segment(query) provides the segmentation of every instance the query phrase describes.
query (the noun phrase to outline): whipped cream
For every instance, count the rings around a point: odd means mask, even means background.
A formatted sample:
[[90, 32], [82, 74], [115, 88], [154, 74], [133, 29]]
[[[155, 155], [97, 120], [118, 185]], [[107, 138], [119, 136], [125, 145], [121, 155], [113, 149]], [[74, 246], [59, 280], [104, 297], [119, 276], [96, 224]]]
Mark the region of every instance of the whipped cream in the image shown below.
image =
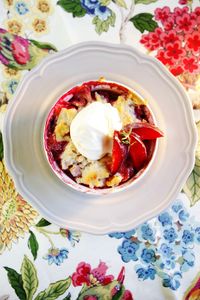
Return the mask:
[[70, 128], [70, 135], [73, 143], [79, 152], [84, 156], [90, 160], [97, 160], [101, 158], [106, 154], [112, 151], [112, 139], [114, 130], [121, 130], [122, 124], [119, 115], [118, 110], [108, 103], [94, 102], [83, 108], [80, 112], [79, 111], [72, 121]]

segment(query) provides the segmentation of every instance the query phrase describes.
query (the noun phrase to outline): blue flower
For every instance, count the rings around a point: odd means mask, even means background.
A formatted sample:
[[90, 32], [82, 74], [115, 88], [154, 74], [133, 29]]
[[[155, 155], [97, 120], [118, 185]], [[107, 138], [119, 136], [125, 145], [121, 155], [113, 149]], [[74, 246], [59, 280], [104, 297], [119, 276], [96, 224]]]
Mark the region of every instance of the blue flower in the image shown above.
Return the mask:
[[[141, 237], [145, 240], [152, 242], [156, 241], [155, 240], [155, 237], [154, 232], [150, 226], [149, 224], [145, 223], [144, 224], [139, 227], [139, 228], [141, 231]], [[139, 234], [140, 236], [140, 233]]]
[[21, 15], [25, 15], [29, 10], [26, 3], [22, 1], [17, 1], [15, 5], [15, 8], [18, 14]]
[[156, 271], [155, 269], [149, 266], [146, 269], [142, 267], [137, 268], [136, 272], [138, 276], [139, 279], [145, 280], [149, 278], [149, 279], [153, 280], [155, 279]]
[[118, 251], [121, 255], [123, 261], [125, 262], [129, 262], [131, 260], [135, 261], [139, 259], [138, 258], [136, 254], [136, 252], [139, 248], [139, 244], [135, 242], [133, 242], [129, 240], [124, 240], [121, 246], [118, 247]]
[[158, 216], [158, 219], [162, 225], [162, 226], [171, 225], [172, 223], [172, 218], [168, 212], [165, 212], [161, 214]]
[[88, 14], [98, 16], [100, 19], [105, 20], [110, 16], [111, 16], [111, 11], [107, 6], [103, 6], [101, 5], [99, 0], [81, 0], [81, 4], [84, 9], [85, 9]]
[[161, 253], [163, 257], [168, 258], [172, 255], [173, 251], [172, 248], [167, 245], [168, 244], [162, 243], [160, 247], [159, 252]]
[[190, 243], [194, 242], [194, 233], [188, 230], [184, 230], [183, 233], [182, 238], [183, 242], [187, 245], [188, 244], [192, 244]]
[[183, 209], [179, 211], [178, 216], [181, 222], [186, 222], [187, 221], [189, 217], [189, 213]]
[[176, 265], [176, 260], [175, 262], [176, 258], [176, 257], [177, 256], [173, 255], [167, 259], [166, 260], [164, 263], [164, 267], [169, 270], [174, 269]]
[[58, 266], [62, 264], [60, 263], [63, 263], [64, 259], [68, 258], [68, 255], [69, 251], [65, 248], [60, 249], [56, 248], [50, 248], [47, 255], [43, 258], [47, 260], [48, 260], [48, 264], [50, 265], [54, 263], [55, 264]]
[[18, 81], [13, 79], [14, 80], [10, 80], [7, 85], [9, 93], [13, 95], [16, 89], [19, 82]]
[[183, 272], [185, 272], [189, 270], [189, 268], [193, 267], [194, 265], [195, 256], [194, 255], [192, 251], [184, 250], [182, 254], [183, 263], [182, 264], [180, 270]]
[[141, 258], [144, 262], [148, 263], [152, 263], [156, 261], [155, 251], [152, 249], [148, 249], [144, 248], [142, 251]]
[[172, 206], [172, 210], [176, 213], [178, 213], [182, 208], [183, 210], [183, 205], [180, 201], [176, 201]]
[[195, 241], [198, 243], [200, 243], [200, 227], [196, 227], [195, 230]]
[[110, 237], [113, 237], [117, 239], [123, 238], [123, 237], [127, 239], [131, 238], [136, 232], [134, 229], [133, 230], [125, 232], [114, 232], [109, 234]]
[[164, 231], [164, 235], [163, 235], [165, 239], [166, 240], [170, 243], [173, 243], [176, 239], [178, 236], [174, 228], [172, 227], [168, 229], [165, 229]]
[[81, 233], [79, 231], [64, 229], [65, 228], [60, 228], [60, 233], [62, 236], [67, 238], [70, 242], [73, 248], [75, 246], [75, 242], [77, 242], [77, 244], [80, 240]]
[[180, 284], [179, 279], [182, 278], [181, 273], [179, 272], [177, 272], [172, 275], [174, 276], [169, 276], [168, 274], [164, 274], [163, 282], [163, 286], [169, 288], [171, 288], [173, 290], [177, 290], [179, 288]]

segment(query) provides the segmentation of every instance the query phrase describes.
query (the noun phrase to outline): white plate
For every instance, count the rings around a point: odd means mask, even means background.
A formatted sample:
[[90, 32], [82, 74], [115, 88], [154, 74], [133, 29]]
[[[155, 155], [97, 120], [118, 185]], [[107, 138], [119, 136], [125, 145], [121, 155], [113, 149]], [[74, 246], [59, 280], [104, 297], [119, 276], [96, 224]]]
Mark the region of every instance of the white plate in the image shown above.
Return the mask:
[[[194, 162], [194, 151], [197, 140], [197, 135], [192, 113], [191, 105], [183, 89], [176, 79], [156, 60], [151, 57], [143, 55], [131, 47], [123, 45], [115, 45], [104, 43], [93, 42], [78, 44], [47, 58], [37, 67], [28, 73], [16, 91], [15, 98], [9, 105], [5, 120], [3, 133], [5, 150], [5, 159], [6, 165], [15, 182], [17, 188], [21, 195], [26, 199], [46, 218], [62, 227], [86, 231], [91, 233], [100, 234], [116, 231], [124, 231], [129, 230], [144, 221], [158, 214], [167, 207], [178, 194], [192, 169]], [[164, 131], [165, 137], [159, 140], [156, 155], [150, 167], [141, 180], [131, 187], [121, 192], [100, 196], [93, 196], [77, 192], [68, 187], [58, 179], [49, 166], [44, 153], [42, 140], [44, 124], [48, 112], [59, 96], [72, 87], [82, 82], [97, 79], [103, 75], [107, 80], [121, 83], [135, 90], [148, 100], [149, 105], [156, 119], [158, 126]]]

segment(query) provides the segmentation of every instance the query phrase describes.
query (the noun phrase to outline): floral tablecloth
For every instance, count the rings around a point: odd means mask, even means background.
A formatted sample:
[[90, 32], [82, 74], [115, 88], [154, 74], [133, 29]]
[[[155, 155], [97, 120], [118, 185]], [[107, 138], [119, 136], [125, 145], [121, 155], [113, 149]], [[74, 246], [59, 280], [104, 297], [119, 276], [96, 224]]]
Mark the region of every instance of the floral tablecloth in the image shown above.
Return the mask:
[[[182, 191], [167, 210], [151, 220], [127, 232], [116, 232], [102, 236], [96, 236], [59, 227], [48, 222], [24, 199], [16, 191], [14, 184], [5, 167], [2, 135], [0, 135], [0, 299], [43, 300], [63, 299], [104, 300], [108, 299], [139, 300], [200, 300], [200, 144], [196, 152], [196, 162], [192, 173], [185, 184]], [[78, 42], [92, 40], [108, 41], [115, 43], [126, 43], [160, 60], [184, 86], [192, 102], [198, 131], [200, 131], [199, 115], [200, 103], [200, 2], [196, 0], [175, 0], [171, 1], [155, 0], [50, 0], [0, 0], [0, 129], [2, 130], [4, 116], [8, 102], [11, 102], [20, 79], [45, 57]]]

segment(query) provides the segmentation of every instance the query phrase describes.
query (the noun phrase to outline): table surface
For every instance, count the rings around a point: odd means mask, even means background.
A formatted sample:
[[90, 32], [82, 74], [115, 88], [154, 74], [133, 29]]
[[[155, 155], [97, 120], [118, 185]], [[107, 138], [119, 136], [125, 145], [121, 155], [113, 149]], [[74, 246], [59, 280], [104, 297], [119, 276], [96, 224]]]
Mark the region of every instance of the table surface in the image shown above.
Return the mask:
[[[98, 236], [61, 228], [48, 222], [24, 199], [16, 191], [14, 184], [5, 167], [3, 157], [3, 141], [0, 133], [0, 299], [23, 300], [81, 299], [86, 300], [104, 299], [141, 300], [200, 300], [200, 152], [200, 146], [197, 147], [195, 166], [182, 191], [167, 210], [151, 220], [128, 232], [117, 232], [106, 235]], [[58, 0], [1, 0], [0, 6], [0, 130], [2, 130], [4, 116], [8, 102], [12, 99], [18, 84], [25, 74], [41, 61], [44, 57], [78, 42], [92, 40], [128, 44], [160, 60], [183, 85], [192, 102], [197, 127], [200, 131], [199, 113], [200, 109], [200, 2], [196, 0], [175, 0], [171, 1], [155, 0]]]

